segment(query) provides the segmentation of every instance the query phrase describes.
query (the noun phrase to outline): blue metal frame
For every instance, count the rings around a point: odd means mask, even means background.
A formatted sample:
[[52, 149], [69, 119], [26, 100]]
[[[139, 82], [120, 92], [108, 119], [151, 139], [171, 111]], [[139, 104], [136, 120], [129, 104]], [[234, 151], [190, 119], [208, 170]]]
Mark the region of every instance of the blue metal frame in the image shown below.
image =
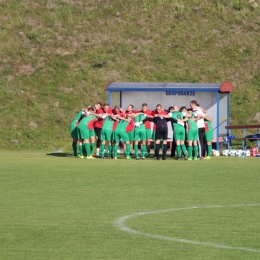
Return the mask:
[[[258, 149], [260, 152], [260, 140], [258, 140]], [[259, 129], [259, 135], [260, 133], [260, 127]]]
[[120, 107], [122, 107], [122, 91], [120, 91]]
[[[230, 125], [230, 93], [228, 93], [227, 99], [228, 97], [227, 112], [227, 119], [228, 117], [227, 121], [227, 124]], [[228, 129], [227, 132], [227, 136], [230, 136], [231, 134], [231, 129]], [[230, 143], [228, 140], [228, 149], [230, 149]]]
[[175, 91], [185, 91], [202, 92], [218, 92], [219, 90], [219, 88], [202, 88], [204, 89], [198, 88], [183, 88], [179, 89], [173, 88], [137, 88], [139, 89], [133, 88], [118, 88], [108, 87], [107, 90], [109, 93], [110, 91], [117, 92], [127, 91], [130, 92], [158, 92]]
[[110, 105], [111, 98], [111, 94], [110, 91], [106, 91], [108, 92], [108, 104]]
[[216, 136], [217, 140], [216, 145], [216, 149], [219, 150], [219, 116], [220, 112], [219, 109], [220, 111], [219, 103], [220, 99], [220, 95], [218, 91], [216, 94], [217, 110], [217, 125], [216, 123], [217, 127], [217, 138]]
[[[246, 140], [242, 140], [242, 147], [244, 151], [246, 148]], [[246, 129], [244, 129], [244, 137], [246, 137]]]

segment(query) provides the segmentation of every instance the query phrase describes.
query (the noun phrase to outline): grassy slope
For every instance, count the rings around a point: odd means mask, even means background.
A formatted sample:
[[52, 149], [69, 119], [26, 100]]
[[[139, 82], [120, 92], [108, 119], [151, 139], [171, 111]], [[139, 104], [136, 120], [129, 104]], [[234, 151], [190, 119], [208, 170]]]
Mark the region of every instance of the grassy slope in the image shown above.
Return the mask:
[[217, 82], [231, 81], [236, 89], [232, 94], [232, 123], [255, 123], [254, 118], [260, 107], [259, 95], [260, 89], [260, 54], [259, 50], [260, 34], [260, 1], [230, 0], [207, 1], [193, 0], [152, 0], [148, 1], [134, 0], [130, 1], [108, 0], [99, 1], [93, 0], [34, 0], [16, 0], [12, 1], [2, 0], [0, 4], [0, 76], [0, 121], [1, 127], [0, 132], [1, 146], [11, 148], [67, 148], [69, 144], [69, 123], [79, 109], [97, 100], [106, 101], [104, 86], [109, 80], [124, 81]]

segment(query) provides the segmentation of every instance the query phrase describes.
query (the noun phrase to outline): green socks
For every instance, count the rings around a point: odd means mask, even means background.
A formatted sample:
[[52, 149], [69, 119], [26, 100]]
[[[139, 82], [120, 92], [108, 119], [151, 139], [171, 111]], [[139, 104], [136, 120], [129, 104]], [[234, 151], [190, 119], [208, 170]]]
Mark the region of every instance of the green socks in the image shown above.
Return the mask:
[[212, 145], [208, 145], [207, 148], [207, 156], [211, 157], [212, 147]]
[[134, 151], [137, 158], [138, 156], [138, 145], [135, 144], [134, 147]]
[[117, 157], [118, 145], [114, 145], [114, 157]]
[[90, 154], [93, 154], [94, 152], [94, 143], [90, 143]]
[[141, 153], [142, 151], [142, 157], [145, 157], [146, 151], [146, 145], [144, 145], [143, 144], [142, 149]]
[[181, 154], [181, 146], [180, 145], [176, 145], [176, 147], [177, 157], [180, 158]]
[[84, 145], [86, 152], [86, 156], [89, 157], [90, 155], [90, 144], [88, 143], [84, 143]]
[[108, 145], [108, 152], [110, 157], [112, 157], [112, 146], [110, 145]]
[[81, 145], [79, 145], [80, 156], [83, 156], [83, 146]]
[[126, 144], [126, 150], [127, 156], [130, 156], [130, 144]]
[[183, 151], [184, 156], [186, 156], [186, 151], [187, 153], [186, 147], [183, 143], [181, 146], [182, 153]]
[[105, 145], [103, 144], [101, 144], [101, 156], [104, 157], [104, 153]]
[[78, 154], [78, 147], [77, 142], [72, 142], [72, 146], [74, 154], [74, 156], [77, 156]]
[[194, 146], [194, 158], [197, 158], [198, 156], [198, 146], [196, 146], [198, 145]]
[[188, 158], [192, 158], [192, 154], [193, 146], [188, 146]]

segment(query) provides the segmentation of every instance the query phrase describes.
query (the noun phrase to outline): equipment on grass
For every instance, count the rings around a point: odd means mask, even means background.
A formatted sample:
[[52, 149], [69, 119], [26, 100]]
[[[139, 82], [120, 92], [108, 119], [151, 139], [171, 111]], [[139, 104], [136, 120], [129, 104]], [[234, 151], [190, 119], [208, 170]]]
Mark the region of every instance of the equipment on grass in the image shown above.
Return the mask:
[[236, 150], [230, 150], [230, 156], [235, 157], [236, 155]]
[[229, 156], [230, 152], [230, 150], [226, 149], [227, 150], [223, 150], [222, 153], [223, 156]]
[[219, 156], [220, 154], [218, 150], [214, 150], [214, 156]]
[[251, 153], [250, 154], [250, 150], [245, 150], [244, 153], [246, 157], [250, 157]]
[[238, 157], [242, 157], [244, 154], [243, 150], [236, 150], [236, 156]]
[[237, 150], [236, 152], [236, 156], [239, 157], [245, 157], [245, 155], [244, 150]]

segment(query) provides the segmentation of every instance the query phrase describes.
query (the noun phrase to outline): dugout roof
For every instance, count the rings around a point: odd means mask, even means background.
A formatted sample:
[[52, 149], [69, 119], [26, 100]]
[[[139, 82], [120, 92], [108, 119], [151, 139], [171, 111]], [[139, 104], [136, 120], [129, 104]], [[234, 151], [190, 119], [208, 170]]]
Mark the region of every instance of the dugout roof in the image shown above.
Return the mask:
[[116, 82], [112, 81], [107, 84], [105, 88], [106, 91], [159, 91], [157, 92], [164, 91], [188, 91], [205, 92], [209, 92], [230, 93], [233, 89], [233, 85], [229, 82], [225, 82], [221, 84], [217, 83], [218, 84], [212, 83], [174, 83], [166, 82], [168, 83], [154, 82]]

